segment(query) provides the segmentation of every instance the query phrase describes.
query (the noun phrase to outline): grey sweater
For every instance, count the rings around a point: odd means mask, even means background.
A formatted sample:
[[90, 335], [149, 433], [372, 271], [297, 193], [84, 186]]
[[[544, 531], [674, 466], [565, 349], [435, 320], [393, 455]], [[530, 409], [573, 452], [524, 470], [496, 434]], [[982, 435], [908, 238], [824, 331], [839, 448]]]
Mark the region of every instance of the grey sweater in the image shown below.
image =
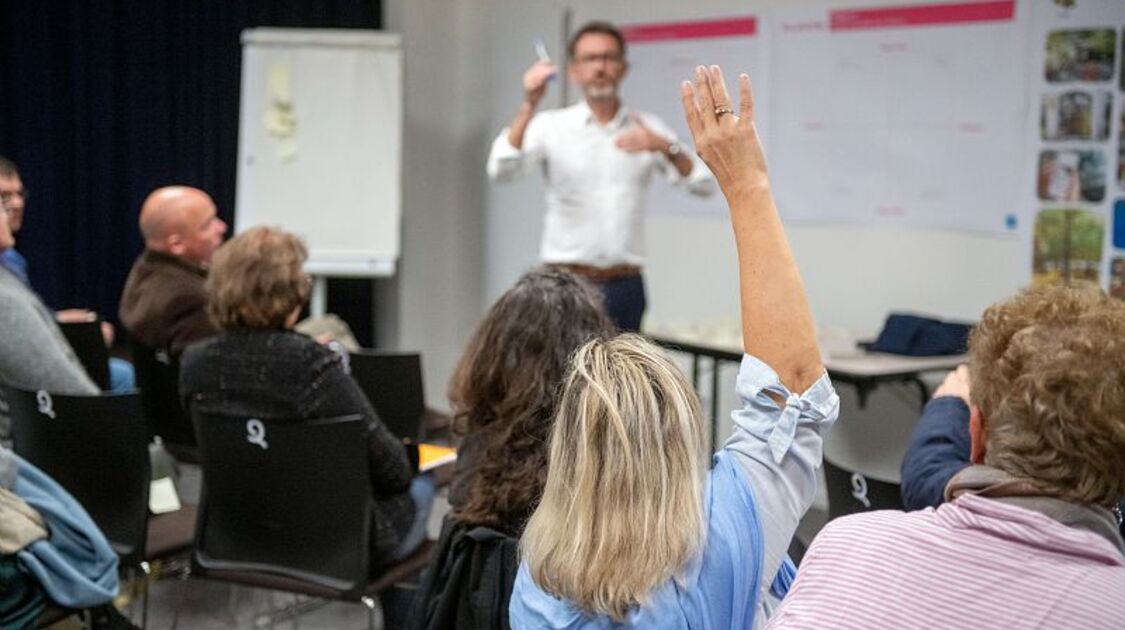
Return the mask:
[[[33, 390], [43, 389], [54, 393], [70, 395], [95, 395], [100, 391], [87, 374], [59, 329], [50, 310], [19, 280], [4, 268], [0, 268], [0, 382], [24, 389]], [[7, 402], [0, 390], [0, 444], [10, 446], [10, 421]]]

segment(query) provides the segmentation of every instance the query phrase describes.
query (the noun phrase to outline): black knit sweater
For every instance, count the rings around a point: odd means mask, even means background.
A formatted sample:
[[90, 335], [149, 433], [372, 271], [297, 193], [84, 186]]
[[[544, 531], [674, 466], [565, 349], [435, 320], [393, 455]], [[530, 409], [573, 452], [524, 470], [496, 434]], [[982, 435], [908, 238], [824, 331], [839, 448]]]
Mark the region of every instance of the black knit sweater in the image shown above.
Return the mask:
[[[369, 467], [374, 496], [372, 527], [372, 559], [385, 558], [398, 544], [411, 525], [415, 509], [408, 492], [413, 473], [402, 443], [385, 427], [356, 383], [344, 370], [339, 356], [310, 338], [290, 331], [274, 330], [229, 331], [188, 346], [181, 359], [180, 392], [189, 413], [193, 407], [207, 413], [222, 413], [274, 419], [314, 419], [353, 414], [363, 414], [369, 422]], [[325, 466], [331, 466], [331, 454], [325, 454]]]

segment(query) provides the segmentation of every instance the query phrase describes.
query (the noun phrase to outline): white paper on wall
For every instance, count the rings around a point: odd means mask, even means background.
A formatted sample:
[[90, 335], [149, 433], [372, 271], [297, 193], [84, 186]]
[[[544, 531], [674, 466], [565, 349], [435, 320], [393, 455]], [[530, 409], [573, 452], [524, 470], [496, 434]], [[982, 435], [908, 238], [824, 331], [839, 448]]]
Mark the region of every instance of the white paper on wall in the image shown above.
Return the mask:
[[[756, 91], [765, 94], [769, 91], [767, 45], [763, 38], [761, 18], [753, 16], [736, 16], [708, 20], [622, 25], [628, 43], [629, 73], [622, 85], [622, 99], [630, 107], [655, 114], [673, 129], [687, 151], [694, 151], [681, 104], [680, 87], [682, 81], [693, 79], [696, 66], [716, 64], [722, 67], [737, 110], [737, 75], [743, 72], [749, 74]], [[656, 177], [649, 192], [648, 211], [657, 213], [726, 215], [726, 205], [718, 191], [709, 198], [697, 197], [677, 188], [662, 177]], [[758, 106], [755, 116], [762, 138], [766, 138], [768, 107]]]
[[1022, 176], [1026, 99], [1026, 24], [1013, 0], [1004, 1], [859, 9], [815, 9], [779, 11], [770, 18], [773, 29], [770, 158], [776, 197], [784, 219], [954, 229], [1012, 235], [1021, 228], [1020, 210], [1013, 202]]
[[401, 233], [401, 164], [403, 95], [402, 50], [400, 35], [366, 30], [257, 28], [244, 31], [240, 111], [238, 184], [236, 197], [235, 232], [257, 225], [279, 226], [304, 238], [309, 249], [308, 271], [321, 275], [392, 276], [399, 256]]

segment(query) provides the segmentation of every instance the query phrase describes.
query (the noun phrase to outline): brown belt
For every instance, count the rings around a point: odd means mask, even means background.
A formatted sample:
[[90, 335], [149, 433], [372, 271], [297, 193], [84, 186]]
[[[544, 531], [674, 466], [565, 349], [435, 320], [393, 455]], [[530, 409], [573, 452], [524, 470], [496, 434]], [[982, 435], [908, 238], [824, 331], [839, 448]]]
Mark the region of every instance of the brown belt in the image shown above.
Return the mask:
[[606, 267], [599, 267], [590, 265], [571, 263], [555, 263], [553, 267], [566, 270], [596, 282], [603, 282], [628, 277], [640, 275], [642, 268], [636, 265], [622, 264]]

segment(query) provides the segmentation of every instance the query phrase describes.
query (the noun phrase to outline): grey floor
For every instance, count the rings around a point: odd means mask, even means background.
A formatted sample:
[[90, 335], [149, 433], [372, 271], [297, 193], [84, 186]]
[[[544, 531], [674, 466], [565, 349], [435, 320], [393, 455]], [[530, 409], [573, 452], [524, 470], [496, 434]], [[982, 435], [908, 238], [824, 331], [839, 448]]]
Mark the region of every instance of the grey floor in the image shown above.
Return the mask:
[[[152, 585], [150, 593], [148, 628], [253, 628], [266, 627], [319, 629], [368, 628], [368, 613], [364, 607], [357, 604], [334, 602], [290, 620], [271, 625], [260, 617], [307, 599], [286, 594], [195, 579], [186, 580], [164, 579]], [[138, 603], [131, 612], [134, 623], [140, 624], [140, 612]], [[377, 612], [374, 627], [383, 629], [381, 614]]]

